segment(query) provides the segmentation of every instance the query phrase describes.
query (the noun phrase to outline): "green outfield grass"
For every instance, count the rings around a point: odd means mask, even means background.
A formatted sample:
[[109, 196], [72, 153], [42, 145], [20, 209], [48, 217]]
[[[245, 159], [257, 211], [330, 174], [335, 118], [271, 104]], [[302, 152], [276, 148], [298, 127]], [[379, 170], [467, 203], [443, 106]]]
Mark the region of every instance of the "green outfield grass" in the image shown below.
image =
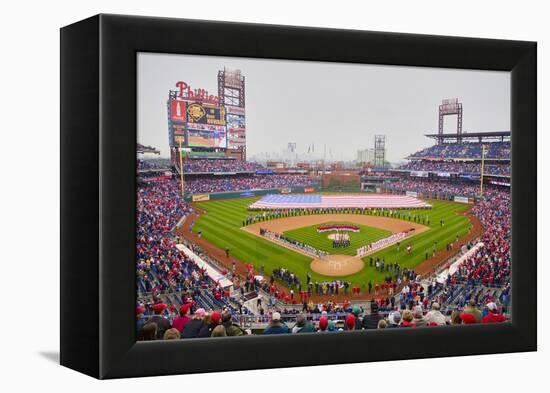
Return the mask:
[[[357, 248], [363, 246], [380, 239], [390, 236], [391, 232], [386, 230], [360, 225], [355, 223], [335, 222], [326, 222], [326, 223], [299, 228], [284, 232], [284, 235], [290, 238], [314, 247], [332, 254], [348, 255], [355, 256]], [[354, 225], [360, 228], [360, 232], [345, 232], [349, 235], [351, 246], [344, 248], [332, 248], [332, 240], [327, 237], [336, 232], [327, 232], [321, 233], [317, 232], [317, 227], [325, 224], [347, 224]]]
[[[252, 198], [231, 199], [196, 203], [198, 207], [207, 211], [196, 222], [193, 228], [194, 232], [201, 231], [204, 238], [213, 244], [223, 249], [229, 248], [233, 256], [246, 263], [251, 263], [258, 269], [263, 265], [267, 274], [271, 274], [272, 268], [285, 267], [298, 275], [305, 282], [306, 273], [309, 271], [314, 281], [322, 281], [334, 279], [310, 271], [309, 266], [311, 259], [303, 255], [280, 246], [240, 229], [248, 213], [246, 207], [260, 198]], [[384, 258], [386, 262], [398, 262], [402, 267], [413, 268], [424, 261], [426, 251], [431, 257], [433, 245], [437, 241], [437, 251], [443, 250], [448, 242], [454, 242], [456, 237], [465, 235], [470, 230], [470, 224], [467, 218], [459, 214], [468, 209], [468, 205], [450, 202], [434, 201], [428, 201], [433, 205], [433, 209], [419, 211], [412, 208], [411, 214], [428, 214], [430, 221], [429, 230], [414, 236], [403, 242], [399, 253], [395, 245], [371, 255], [376, 257]], [[341, 278], [363, 286], [370, 280], [374, 282], [381, 282], [384, 278], [384, 274], [369, 266], [369, 257], [364, 257], [365, 267], [362, 271], [351, 276], [346, 276]], [[411, 255], [407, 255], [405, 249], [409, 243], [414, 247]], [[445, 221], [444, 227], [440, 227], [440, 218]], [[403, 212], [408, 216], [408, 209]]]

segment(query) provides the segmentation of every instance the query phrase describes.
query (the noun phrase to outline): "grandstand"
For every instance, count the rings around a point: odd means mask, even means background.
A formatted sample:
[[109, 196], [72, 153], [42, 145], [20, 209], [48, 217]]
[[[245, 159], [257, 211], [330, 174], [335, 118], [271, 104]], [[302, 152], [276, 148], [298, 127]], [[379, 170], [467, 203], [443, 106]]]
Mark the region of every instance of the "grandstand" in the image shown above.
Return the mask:
[[461, 142], [456, 142], [458, 136], [454, 134], [426, 134], [427, 137], [438, 139], [439, 143], [410, 155], [407, 164], [401, 166], [398, 171], [406, 172], [415, 177], [424, 177], [471, 178], [471, 176], [481, 176], [483, 164], [483, 175], [492, 178], [510, 179], [510, 159], [511, 153], [510, 132], [481, 132], [479, 133], [464, 133], [460, 135]]

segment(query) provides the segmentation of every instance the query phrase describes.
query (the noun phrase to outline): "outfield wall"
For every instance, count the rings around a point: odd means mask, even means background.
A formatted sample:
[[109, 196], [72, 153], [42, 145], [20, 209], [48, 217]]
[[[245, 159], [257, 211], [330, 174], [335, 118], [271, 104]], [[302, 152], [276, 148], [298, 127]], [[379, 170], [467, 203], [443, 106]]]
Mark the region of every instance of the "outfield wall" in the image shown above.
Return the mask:
[[301, 187], [288, 187], [257, 190], [246, 190], [225, 192], [196, 194], [190, 195], [186, 195], [184, 199], [188, 202], [196, 202], [214, 200], [230, 199], [248, 197], [261, 196], [270, 194], [311, 193], [320, 192], [320, 186], [313, 186]]

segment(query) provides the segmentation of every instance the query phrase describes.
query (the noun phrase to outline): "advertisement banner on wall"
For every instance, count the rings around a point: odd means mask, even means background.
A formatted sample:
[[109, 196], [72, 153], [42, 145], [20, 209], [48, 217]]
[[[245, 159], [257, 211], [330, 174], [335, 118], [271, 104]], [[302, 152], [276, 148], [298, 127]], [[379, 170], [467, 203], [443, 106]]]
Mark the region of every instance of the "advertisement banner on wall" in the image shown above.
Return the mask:
[[197, 194], [192, 196], [192, 200], [195, 202], [203, 201], [207, 201], [210, 200], [210, 195], [208, 194]]
[[311, 193], [315, 192], [315, 188], [304, 188], [304, 193]]
[[292, 192], [291, 188], [282, 188], [280, 191], [281, 194], [290, 194]]
[[418, 193], [413, 191], [406, 191], [406, 195], [412, 197], [416, 197], [414, 198], [418, 197]]
[[469, 198], [460, 196], [455, 196], [454, 199], [455, 202], [464, 203], [469, 203]]
[[170, 106], [171, 120], [175, 122], [183, 122], [187, 121], [186, 110], [186, 103], [185, 101], [177, 100], [172, 99], [170, 102]]
[[450, 177], [451, 175], [450, 173], [446, 172], [439, 172], [436, 174], [440, 177]]

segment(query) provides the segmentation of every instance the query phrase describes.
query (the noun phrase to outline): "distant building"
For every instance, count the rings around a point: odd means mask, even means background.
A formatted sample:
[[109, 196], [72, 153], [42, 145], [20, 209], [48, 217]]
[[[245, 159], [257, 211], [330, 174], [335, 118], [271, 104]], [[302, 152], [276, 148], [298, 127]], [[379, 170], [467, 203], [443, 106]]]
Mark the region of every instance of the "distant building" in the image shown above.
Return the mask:
[[359, 150], [357, 152], [357, 158], [356, 160], [358, 164], [373, 164], [375, 159], [375, 152], [374, 148], [369, 148], [371, 149], [367, 149]]
[[270, 169], [274, 169], [272, 170], [279, 169], [283, 169], [287, 167], [287, 165], [285, 162], [279, 161], [267, 161], [266, 166]]

